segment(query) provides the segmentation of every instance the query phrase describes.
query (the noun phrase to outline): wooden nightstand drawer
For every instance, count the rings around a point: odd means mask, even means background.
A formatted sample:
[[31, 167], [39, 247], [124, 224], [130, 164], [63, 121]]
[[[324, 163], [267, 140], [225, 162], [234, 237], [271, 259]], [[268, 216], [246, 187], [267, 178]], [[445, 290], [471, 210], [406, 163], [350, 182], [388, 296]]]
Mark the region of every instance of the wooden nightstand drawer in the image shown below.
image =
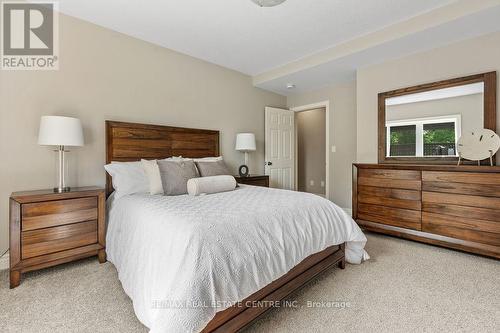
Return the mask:
[[98, 218], [98, 204], [97, 197], [91, 197], [85, 198], [63, 200], [44, 202], [25, 204], [22, 207], [22, 230], [25, 231], [63, 225], [86, 221], [95, 220]]
[[79, 223], [37, 230], [22, 232], [21, 239], [22, 259], [48, 254], [91, 244], [97, 243], [97, 221], [88, 221]]
[[257, 186], [265, 187], [269, 187], [269, 176], [264, 175], [260, 176], [254, 176], [250, 175], [252, 176], [243, 177], [235, 176], [237, 183], [242, 184]]
[[241, 182], [241, 183], [255, 186], [268, 187], [268, 183], [267, 180], [263, 179], [259, 179], [259, 180], [250, 181], [244, 182], [246, 181]]

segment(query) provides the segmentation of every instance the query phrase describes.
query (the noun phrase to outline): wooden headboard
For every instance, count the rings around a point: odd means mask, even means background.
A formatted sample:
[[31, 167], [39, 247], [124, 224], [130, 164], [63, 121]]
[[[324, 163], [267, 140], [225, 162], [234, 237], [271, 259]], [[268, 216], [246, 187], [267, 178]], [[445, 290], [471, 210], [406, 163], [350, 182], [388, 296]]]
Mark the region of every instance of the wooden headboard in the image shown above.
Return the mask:
[[[161, 159], [173, 156], [179, 156], [195, 158], [214, 156], [219, 156], [219, 131], [211, 130], [183, 128], [167, 126], [120, 122], [110, 121], [106, 121], [106, 164], [116, 161], [137, 161], [141, 159]], [[111, 177], [107, 173], [106, 184], [106, 193], [108, 197], [113, 192]]]

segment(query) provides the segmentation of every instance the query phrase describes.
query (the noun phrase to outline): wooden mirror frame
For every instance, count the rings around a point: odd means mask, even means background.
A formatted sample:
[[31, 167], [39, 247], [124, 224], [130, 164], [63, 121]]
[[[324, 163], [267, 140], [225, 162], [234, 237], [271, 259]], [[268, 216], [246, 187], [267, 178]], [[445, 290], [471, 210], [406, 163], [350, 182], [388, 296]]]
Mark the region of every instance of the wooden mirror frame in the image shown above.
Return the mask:
[[[497, 89], [496, 76], [496, 71], [485, 73], [430, 83], [399, 89], [378, 94], [378, 162], [382, 164], [386, 163], [399, 164], [456, 164], [459, 157], [386, 157], [386, 151], [387, 147], [386, 142], [386, 99], [394, 97], [428, 91], [474, 83], [484, 82], [484, 111], [484, 128], [490, 129], [496, 132], [496, 93]], [[494, 158], [494, 163], [496, 166], [496, 159]]]

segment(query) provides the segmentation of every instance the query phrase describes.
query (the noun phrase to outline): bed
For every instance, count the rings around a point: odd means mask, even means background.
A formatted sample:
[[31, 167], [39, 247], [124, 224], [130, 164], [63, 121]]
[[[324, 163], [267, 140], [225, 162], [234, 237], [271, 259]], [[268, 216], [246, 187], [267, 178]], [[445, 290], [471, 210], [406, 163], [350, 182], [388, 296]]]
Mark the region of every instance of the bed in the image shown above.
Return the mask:
[[[135, 313], [141, 322], [153, 332], [235, 332], [246, 326], [260, 315], [325, 270], [335, 265], [344, 268], [346, 262], [359, 263], [368, 257], [364, 249], [366, 238], [353, 220], [341, 209], [326, 199], [310, 194], [242, 185], [235, 191], [197, 197], [186, 196], [130, 195], [113, 201], [111, 177], [107, 176], [108, 208], [107, 257], [116, 267], [124, 290], [133, 301]], [[140, 159], [160, 159], [172, 156], [197, 157], [219, 156], [219, 131], [106, 121], [106, 161], [136, 161]]]

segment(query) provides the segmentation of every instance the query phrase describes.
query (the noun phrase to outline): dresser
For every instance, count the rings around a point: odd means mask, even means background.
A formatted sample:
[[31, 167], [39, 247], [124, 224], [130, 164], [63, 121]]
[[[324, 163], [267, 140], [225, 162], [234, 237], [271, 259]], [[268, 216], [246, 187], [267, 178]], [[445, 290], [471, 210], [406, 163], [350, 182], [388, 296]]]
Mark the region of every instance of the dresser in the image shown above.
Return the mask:
[[437, 245], [493, 257], [500, 258], [500, 167], [472, 166], [408, 165], [398, 164], [353, 164], [353, 217], [361, 227], [368, 230]]
[[240, 184], [244, 184], [256, 186], [269, 187], [269, 176], [265, 175], [250, 175], [246, 177], [235, 176], [236, 182]]
[[20, 283], [22, 273], [56, 265], [91, 256], [97, 255], [100, 262], [106, 262], [105, 247], [105, 192], [103, 188], [94, 187], [72, 188], [70, 192], [60, 193], [55, 193], [51, 190], [43, 190], [11, 193], [10, 202], [10, 288], [17, 287]]

